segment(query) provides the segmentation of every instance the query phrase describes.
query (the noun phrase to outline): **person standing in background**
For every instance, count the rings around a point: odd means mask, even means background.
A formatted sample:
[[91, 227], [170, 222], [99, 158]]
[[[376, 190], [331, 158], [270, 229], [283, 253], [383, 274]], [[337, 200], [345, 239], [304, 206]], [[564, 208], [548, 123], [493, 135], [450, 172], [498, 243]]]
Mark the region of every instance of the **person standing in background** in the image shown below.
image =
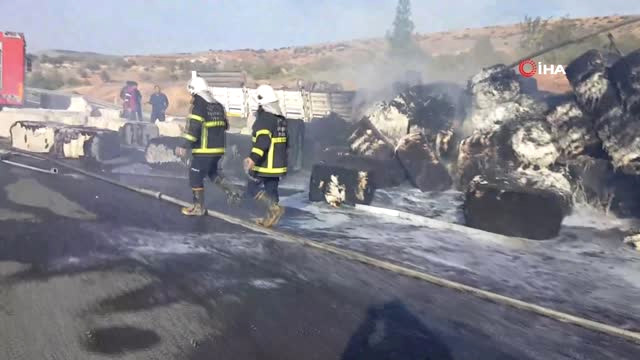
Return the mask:
[[136, 100], [136, 106], [135, 111], [137, 115], [137, 120], [139, 121], [143, 121], [142, 104], [142, 95], [138, 88], [138, 84], [137, 82], [133, 82], [134, 92]]
[[157, 84], [154, 88], [155, 92], [151, 95], [148, 103], [152, 105], [152, 109], [150, 121], [155, 122], [156, 120], [161, 121], [165, 121], [166, 111], [169, 104], [167, 96], [163, 93], [162, 93], [160, 88]]
[[123, 102], [123, 117], [129, 120], [135, 121], [137, 112], [137, 100], [135, 84], [133, 81], [127, 81], [126, 86], [122, 90], [120, 95]]

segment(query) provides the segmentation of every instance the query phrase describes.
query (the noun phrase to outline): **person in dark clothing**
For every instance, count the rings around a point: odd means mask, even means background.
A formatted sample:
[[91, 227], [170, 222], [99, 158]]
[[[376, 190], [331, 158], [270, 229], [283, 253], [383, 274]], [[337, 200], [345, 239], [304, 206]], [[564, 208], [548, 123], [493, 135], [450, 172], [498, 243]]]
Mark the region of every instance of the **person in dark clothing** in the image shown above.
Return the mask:
[[252, 129], [253, 146], [250, 155], [244, 160], [244, 167], [250, 179], [247, 186], [247, 193], [267, 206], [267, 212], [265, 217], [257, 220], [258, 224], [267, 227], [277, 224], [284, 213], [284, 208], [279, 205], [279, 196], [278, 189], [280, 177], [285, 176], [287, 172], [287, 161], [288, 143], [287, 122], [281, 111], [278, 99], [272, 87], [267, 85], [260, 85], [257, 90], [257, 101], [259, 106]]
[[143, 121], [142, 104], [142, 95], [138, 88], [138, 86], [137, 82], [133, 82], [134, 92], [136, 100], [135, 105], [135, 112], [137, 116], [137, 120], [139, 121]]
[[167, 96], [163, 93], [162, 93], [160, 88], [157, 84], [154, 88], [154, 92], [151, 96], [148, 103], [152, 105], [152, 109], [150, 121], [154, 122], [157, 120], [161, 121], [165, 121], [165, 113], [167, 108], [169, 104]]
[[126, 85], [121, 91], [120, 96], [123, 101], [123, 112], [122, 117], [123, 117], [129, 120], [136, 120], [138, 103], [138, 98], [136, 95], [137, 88], [135, 87], [136, 83], [131, 81], [127, 81]]
[[186, 140], [185, 146], [176, 150], [177, 155], [186, 156], [187, 148], [191, 149], [192, 158], [189, 173], [189, 180], [193, 195], [193, 206], [182, 208], [182, 214], [192, 216], [204, 216], [206, 212], [204, 205], [204, 179], [208, 178], [225, 192], [230, 203], [235, 203], [240, 199], [240, 195], [235, 190], [218, 171], [218, 164], [225, 152], [225, 134], [229, 127], [224, 107], [212, 97], [204, 78], [196, 77], [189, 82], [188, 88], [192, 96], [192, 102], [191, 109], [183, 136]]

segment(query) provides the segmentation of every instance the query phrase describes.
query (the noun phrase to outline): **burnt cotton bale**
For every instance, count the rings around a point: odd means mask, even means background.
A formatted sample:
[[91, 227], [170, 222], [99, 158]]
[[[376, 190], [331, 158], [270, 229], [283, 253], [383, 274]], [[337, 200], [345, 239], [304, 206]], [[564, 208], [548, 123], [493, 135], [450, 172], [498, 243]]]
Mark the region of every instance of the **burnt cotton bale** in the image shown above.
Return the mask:
[[478, 176], [471, 183], [465, 194], [463, 209], [466, 225], [478, 229], [509, 236], [521, 237], [536, 240], [550, 239], [558, 235], [564, 215], [564, 198], [552, 190], [527, 187], [508, 177], [501, 177], [489, 178]]
[[370, 181], [371, 175], [368, 171], [364, 170], [349, 169], [344, 167], [322, 164], [318, 164], [313, 167], [310, 180], [309, 193], [309, 200], [313, 202], [325, 202], [335, 207], [345, 204], [351, 205], [360, 204], [368, 205], [372, 202], [375, 191], [374, 184]]
[[333, 165], [358, 170], [362, 170], [366, 171], [370, 174], [372, 183], [377, 189], [394, 187], [403, 183], [406, 179], [406, 175], [402, 166], [397, 158], [385, 159], [378, 159], [370, 158], [353, 154], [348, 147], [330, 147], [323, 150], [319, 156], [320, 162], [329, 165]]
[[176, 153], [176, 148], [185, 146], [185, 140], [180, 137], [156, 137], [158, 138], [151, 139], [145, 150], [145, 159], [147, 163], [153, 167], [167, 169], [178, 169], [183, 170], [186, 166], [186, 159], [179, 157]]
[[57, 131], [54, 150], [57, 155], [64, 158], [78, 159], [82, 159], [100, 162], [111, 160], [120, 156], [121, 152], [121, 147], [118, 133], [114, 131], [84, 127], [63, 127]]
[[388, 141], [371, 122], [368, 118], [364, 118], [356, 124], [351, 135], [348, 140], [349, 145], [353, 153], [358, 155], [382, 160], [387, 159], [392, 159], [394, 156], [394, 148]]
[[621, 98], [625, 111], [631, 114], [640, 114], [640, 49], [626, 55], [612, 66], [609, 72], [609, 76], [616, 86]]
[[61, 158], [90, 160], [100, 162], [110, 160], [120, 156], [121, 151], [118, 133], [113, 131], [86, 127], [69, 126], [57, 123], [18, 121], [10, 129], [12, 147], [26, 151], [40, 153], [47, 153]]
[[521, 94], [519, 75], [514, 71], [501, 64], [486, 68], [471, 78], [468, 83], [467, 88], [472, 97], [472, 101], [475, 108], [482, 109], [490, 108], [498, 104], [512, 102], [517, 96]]
[[142, 122], [131, 122], [127, 122], [120, 128], [119, 132], [121, 137], [121, 141], [123, 145], [141, 147], [145, 147], [149, 144], [150, 140], [159, 136], [159, 127], [152, 123]]
[[594, 125], [594, 119], [589, 115], [584, 113], [575, 101], [571, 100], [563, 103], [555, 107], [552, 111], [547, 114], [546, 119], [550, 126], [554, 141], [560, 153], [560, 159], [565, 162], [570, 159], [574, 159], [581, 155], [588, 155], [597, 156], [602, 154], [602, 143], [597, 134]]
[[396, 154], [407, 174], [412, 184], [422, 191], [443, 191], [451, 188], [453, 182], [446, 168], [440, 161], [433, 150], [429, 145], [424, 135], [417, 133], [408, 135], [401, 140], [396, 150]]
[[640, 177], [632, 175], [625, 174], [620, 171], [616, 171], [608, 160], [582, 156], [567, 163], [572, 181], [573, 192], [578, 202], [583, 202], [603, 211], [609, 211], [617, 216], [625, 218], [630, 217], [640, 217]]
[[566, 75], [574, 91], [575, 96], [579, 105], [584, 112], [596, 117], [600, 116], [619, 104], [619, 99], [615, 84], [610, 78], [609, 69], [614, 59], [614, 55], [596, 50], [589, 50], [577, 58], [568, 65], [566, 69]]
[[609, 156], [615, 168], [627, 174], [634, 175], [640, 175], [640, 114], [631, 114], [624, 111], [621, 107], [617, 107], [607, 113], [596, 121], [596, 128], [599, 137], [602, 141], [604, 149]]

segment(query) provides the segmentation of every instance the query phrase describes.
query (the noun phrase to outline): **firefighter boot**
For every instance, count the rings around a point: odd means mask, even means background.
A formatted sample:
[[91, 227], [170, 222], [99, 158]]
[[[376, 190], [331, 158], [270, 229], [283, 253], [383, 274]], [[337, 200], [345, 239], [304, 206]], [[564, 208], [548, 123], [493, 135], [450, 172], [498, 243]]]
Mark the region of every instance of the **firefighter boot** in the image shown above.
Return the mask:
[[182, 207], [182, 215], [193, 216], [201, 216], [205, 215], [206, 211], [204, 207], [204, 189], [193, 189], [193, 194], [194, 202], [191, 207]]
[[259, 225], [269, 228], [277, 224], [284, 213], [284, 208], [271, 198], [264, 191], [260, 191], [255, 197], [257, 201], [264, 203], [267, 207], [267, 211], [265, 217], [261, 219], [257, 219], [256, 222]]
[[225, 194], [227, 199], [227, 203], [230, 205], [237, 205], [241, 202], [242, 196], [241, 192], [237, 190], [235, 186], [231, 183], [224, 177], [219, 175], [213, 179], [213, 183], [218, 186], [222, 190], [223, 190]]

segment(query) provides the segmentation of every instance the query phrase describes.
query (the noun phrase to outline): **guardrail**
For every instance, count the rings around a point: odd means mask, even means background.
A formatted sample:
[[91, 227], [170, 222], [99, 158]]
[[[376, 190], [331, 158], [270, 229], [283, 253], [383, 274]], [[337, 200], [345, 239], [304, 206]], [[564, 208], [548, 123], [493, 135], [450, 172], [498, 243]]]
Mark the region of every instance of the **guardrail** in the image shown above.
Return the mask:
[[[42, 96], [44, 93], [45, 95], [58, 96], [71, 99], [70, 98], [75, 95], [66, 92], [50, 90], [43, 89], [37, 88], [25, 88], [25, 102], [32, 106], [41, 106]], [[100, 108], [117, 109], [121, 107], [115, 104], [78, 94], [77, 96], [81, 96], [90, 104], [96, 107]]]

